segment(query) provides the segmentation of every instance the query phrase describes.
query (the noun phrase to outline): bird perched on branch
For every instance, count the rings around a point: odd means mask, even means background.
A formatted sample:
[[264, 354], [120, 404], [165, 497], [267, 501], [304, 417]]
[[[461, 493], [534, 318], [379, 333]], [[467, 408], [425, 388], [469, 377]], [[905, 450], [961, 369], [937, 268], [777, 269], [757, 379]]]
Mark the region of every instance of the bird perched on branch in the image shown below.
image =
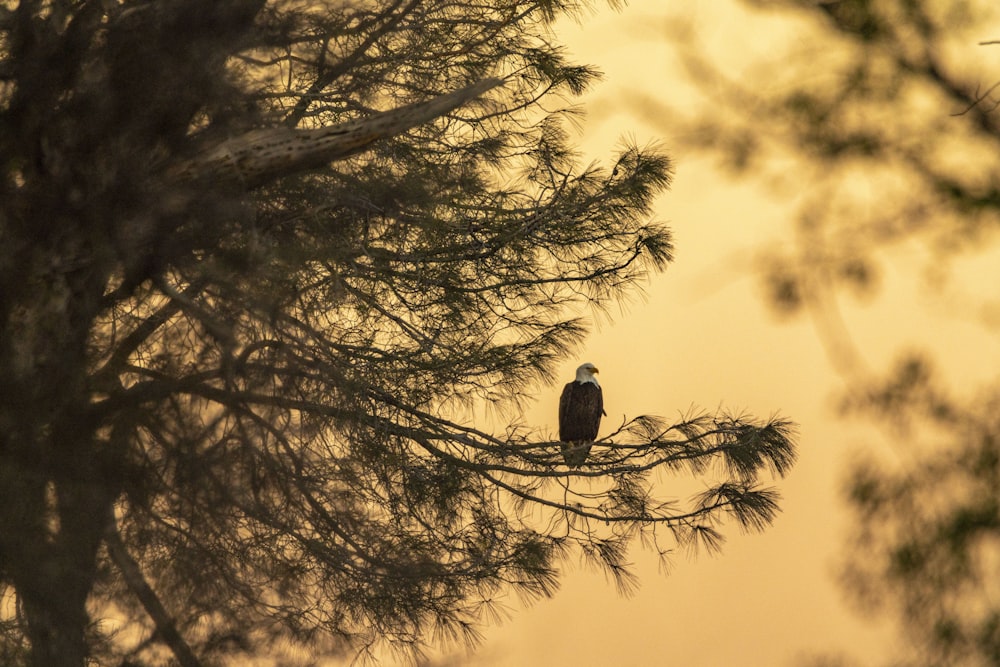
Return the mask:
[[559, 406], [559, 437], [562, 442], [563, 455], [567, 465], [577, 467], [584, 463], [597, 436], [602, 416], [606, 414], [603, 408], [603, 393], [595, 375], [600, 371], [589, 361], [577, 368], [575, 380], [566, 384], [561, 395]]

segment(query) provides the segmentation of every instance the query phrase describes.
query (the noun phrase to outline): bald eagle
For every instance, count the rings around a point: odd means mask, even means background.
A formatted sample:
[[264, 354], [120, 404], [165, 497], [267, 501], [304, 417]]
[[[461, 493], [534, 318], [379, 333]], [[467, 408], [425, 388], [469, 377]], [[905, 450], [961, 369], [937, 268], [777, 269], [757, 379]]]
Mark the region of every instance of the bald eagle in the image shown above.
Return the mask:
[[576, 379], [565, 385], [560, 398], [559, 409], [559, 437], [562, 442], [563, 455], [567, 465], [577, 467], [584, 463], [597, 436], [602, 415], [606, 414], [603, 409], [603, 394], [595, 375], [599, 371], [592, 363], [585, 363], [576, 369]]

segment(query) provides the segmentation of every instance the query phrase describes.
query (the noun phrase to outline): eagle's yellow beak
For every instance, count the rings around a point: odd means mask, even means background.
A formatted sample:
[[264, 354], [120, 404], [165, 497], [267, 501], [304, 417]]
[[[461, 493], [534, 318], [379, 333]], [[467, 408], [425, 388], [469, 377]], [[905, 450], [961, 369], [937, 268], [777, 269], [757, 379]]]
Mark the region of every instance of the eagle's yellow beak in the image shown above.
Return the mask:
[[599, 373], [599, 370], [595, 367], [591, 367], [591, 372], [595, 374]]

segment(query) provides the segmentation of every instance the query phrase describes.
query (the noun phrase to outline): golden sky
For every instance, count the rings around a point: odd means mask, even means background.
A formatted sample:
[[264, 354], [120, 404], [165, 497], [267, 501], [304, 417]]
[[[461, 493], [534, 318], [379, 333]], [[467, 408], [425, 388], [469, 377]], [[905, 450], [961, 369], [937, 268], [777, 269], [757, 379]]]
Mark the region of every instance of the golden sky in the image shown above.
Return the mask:
[[[767, 70], [748, 66], [780, 39], [807, 40], [801, 26], [777, 13], [751, 16], [730, 0], [682, 3], [634, 0], [619, 13], [600, 6], [579, 25], [567, 20], [557, 25], [558, 37], [578, 61], [597, 65], [607, 76], [582, 102], [587, 114], [574, 138], [587, 160], [607, 160], [622, 137], [663, 143], [677, 164], [674, 187], [659, 203], [658, 218], [670, 224], [675, 236], [676, 262], [647, 286], [646, 296], [595, 329], [577, 358], [567, 360], [553, 387], [544, 389], [525, 414], [526, 423], [555, 432], [558, 392], [580, 362], [591, 361], [600, 368], [608, 416], [604, 427], [641, 413], [675, 417], [696, 408], [712, 411], [722, 407], [763, 417], [779, 412], [800, 424], [800, 460], [787, 479], [775, 481], [783, 494], [782, 513], [763, 534], [742, 535], [734, 525], [721, 555], [677, 556], [668, 575], [660, 570], [656, 556], [636, 547], [633, 557], [642, 588], [633, 598], [621, 598], [604, 576], [574, 561], [566, 562], [562, 588], [555, 598], [524, 607], [513, 598], [510, 620], [486, 630], [486, 640], [472, 657], [460, 649], [452, 656], [455, 663], [502, 667], [530, 665], [616, 666], [681, 665], [690, 667], [794, 665], [808, 655], [840, 651], [869, 665], [893, 654], [892, 624], [862, 617], [849, 608], [835, 580], [849, 519], [839, 493], [851, 454], [865, 447], [891, 463], [898, 454], [869, 427], [836, 419], [834, 405], [842, 384], [808, 318], [779, 322], [765, 306], [751, 260], [766, 243], [788, 240], [792, 209], [748, 184], [728, 180], [707, 157], [670, 148], [680, 143], [666, 124], [630, 105], [637, 90], [677, 107], [697, 104], [666, 38], [663, 7], [694, 22], [701, 47], [724, 66], [759, 76]], [[865, 361], [880, 369], [909, 343], [933, 348], [952, 376], [965, 380], [986, 378], [1000, 363], [1000, 342], [974, 322], [948, 316], [945, 295], [929, 295], [920, 277], [920, 257], [904, 248], [890, 259], [879, 299], [865, 304], [844, 303], [844, 316]], [[962, 279], [973, 282], [997, 275], [996, 255], [971, 262]], [[664, 475], [660, 484], [691, 488]]]

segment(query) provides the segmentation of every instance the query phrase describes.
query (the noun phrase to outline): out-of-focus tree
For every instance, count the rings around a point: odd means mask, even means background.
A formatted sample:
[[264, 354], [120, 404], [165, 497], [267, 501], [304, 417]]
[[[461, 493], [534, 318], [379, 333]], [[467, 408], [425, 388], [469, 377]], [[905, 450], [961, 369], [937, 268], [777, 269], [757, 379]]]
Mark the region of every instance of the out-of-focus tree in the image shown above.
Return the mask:
[[[846, 584], [868, 610], [896, 609], [915, 651], [899, 662], [918, 665], [1000, 665], [1000, 522], [997, 408], [1000, 394], [994, 386], [960, 399], [949, 394], [925, 352], [906, 357], [881, 378], [866, 367], [837, 308], [841, 292], [875, 296], [886, 257], [900, 244], [923, 246], [928, 289], [945, 278], [970, 253], [996, 246], [1000, 217], [1000, 72], [985, 66], [998, 16], [996, 3], [913, 0], [747, 1], [745, 7], [783, 19], [782, 34], [795, 34], [784, 51], [775, 39], [770, 55], [735, 75], [721, 69], [684, 38], [689, 25], [670, 34], [706, 102], [687, 117], [650, 99], [642, 99], [651, 116], [667, 117], [676, 137], [686, 137], [693, 147], [715, 154], [732, 174], [758, 180], [796, 209], [793, 241], [761, 250], [759, 266], [770, 303], [782, 314], [808, 313], [816, 322], [835, 366], [846, 378], [845, 412], [864, 415], [887, 427], [909, 459], [899, 470], [881, 466], [869, 459], [851, 468], [848, 498], [858, 526], [847, 569]], [[996, 285], [976, 284], [969, 317], [995, 327], [984, 315], [997, 297]], [[908, 331], [899, 331], [900, 347], [909, 347]], [[906, 446], [919, 441], [933, 447]]]
[[678, 128], [671, 135], [716, 154], [731, 173], [756, 178], [797, 207], [794, 243], [764, 251], [760, 261], [771, 304], [789, 314], [805, 308], [825, 308], [832, 287], [867, 294], [878, 287], [879, 255], [898, 242], [923, 242], [936, 266], [991, 241], [999, 220], [1000, 196], [995, 177], [1000, 161], [1000, 118], [990, 72], [975, 67], [974, 58], [992, 47], [976, 45], [983, 32], [977, 27], [996, 17], [996, 8], [985, 2], [930, 3], [905, 0], [838, 0], [827, 2], [797, 1], [744, 3], [773, 12], [780, 9], [798, 21], [792, 29], [799, 36], [776, 60], [756, 63], [738, 78], [713, 68], [705, 53], [683, 45], [681, 29], [672, 34], [694, 81], [701, 84], [706, 106], [687, 119], [649, 99], [642, 100]]
[[910, 651], [903, 651], [895, 665], [1000, 665], [1000, 409], [1000, 392], [993, 388], [967, 404], [950, 396], [935, 377], [927, 361], [916, 357], [904, 361], [888, 382], [855, 399], [865, 411], [891, 423], [900, 439], [928, 441], [938, 445], [900, 470], [885, 471], [865, 457], [853, 464], [848, 477], [848, 498], [857, 520], [844, 581], [849, 592], [870, 611], [892, 610], [900, 616]]
[[[566, 61], [549, 28], [553, 19], [578, 7], [553, 0], [314, 2], [247, 0], [24, 0], [0, 7], [0, 576], [4, 591], [0, 646], [5, 664], [78, 667], [84, 664], [218, 664], [265, 656], [285, 663], [387, 643], [414, 652], [430, 640], [473, 638], [510, 590], [530, 599], [556, 590], [560, 557], [580, 551], [610, 572], [623, 590], [633, 585], [625, 552], [637, 538], [665, 553], [676, 545], [717, 547], [721, 520], [760, 530], [777, 512], [776, 493], [760, 484], [761, 474], [786, 472], [794, 459], [791, 424], [781, 419], [699, 414], [676, 424], [640, 415], [595, 444], [586, 465], [568, 471], [551, 436], [517, 424], [519, 397], [548, 381], [552, 365], [577, 345], [586, 329], [578, 313], [585, 304], [603, 308], [672, 258], [669, 231], [649, 220], [652, 201], [669, 183], [672, 165], [661, 152], [624, 145], [610, 169], [577, 165], [562, 127], [565, 99], [586, 89], [597, 73]], [[651, 480], [655, 469], [706, 475], [706, 491], [686, 504], [662, 496]], [[480, 402], [490, 402], [513, 424], [496, 435], [460, 417]]]

